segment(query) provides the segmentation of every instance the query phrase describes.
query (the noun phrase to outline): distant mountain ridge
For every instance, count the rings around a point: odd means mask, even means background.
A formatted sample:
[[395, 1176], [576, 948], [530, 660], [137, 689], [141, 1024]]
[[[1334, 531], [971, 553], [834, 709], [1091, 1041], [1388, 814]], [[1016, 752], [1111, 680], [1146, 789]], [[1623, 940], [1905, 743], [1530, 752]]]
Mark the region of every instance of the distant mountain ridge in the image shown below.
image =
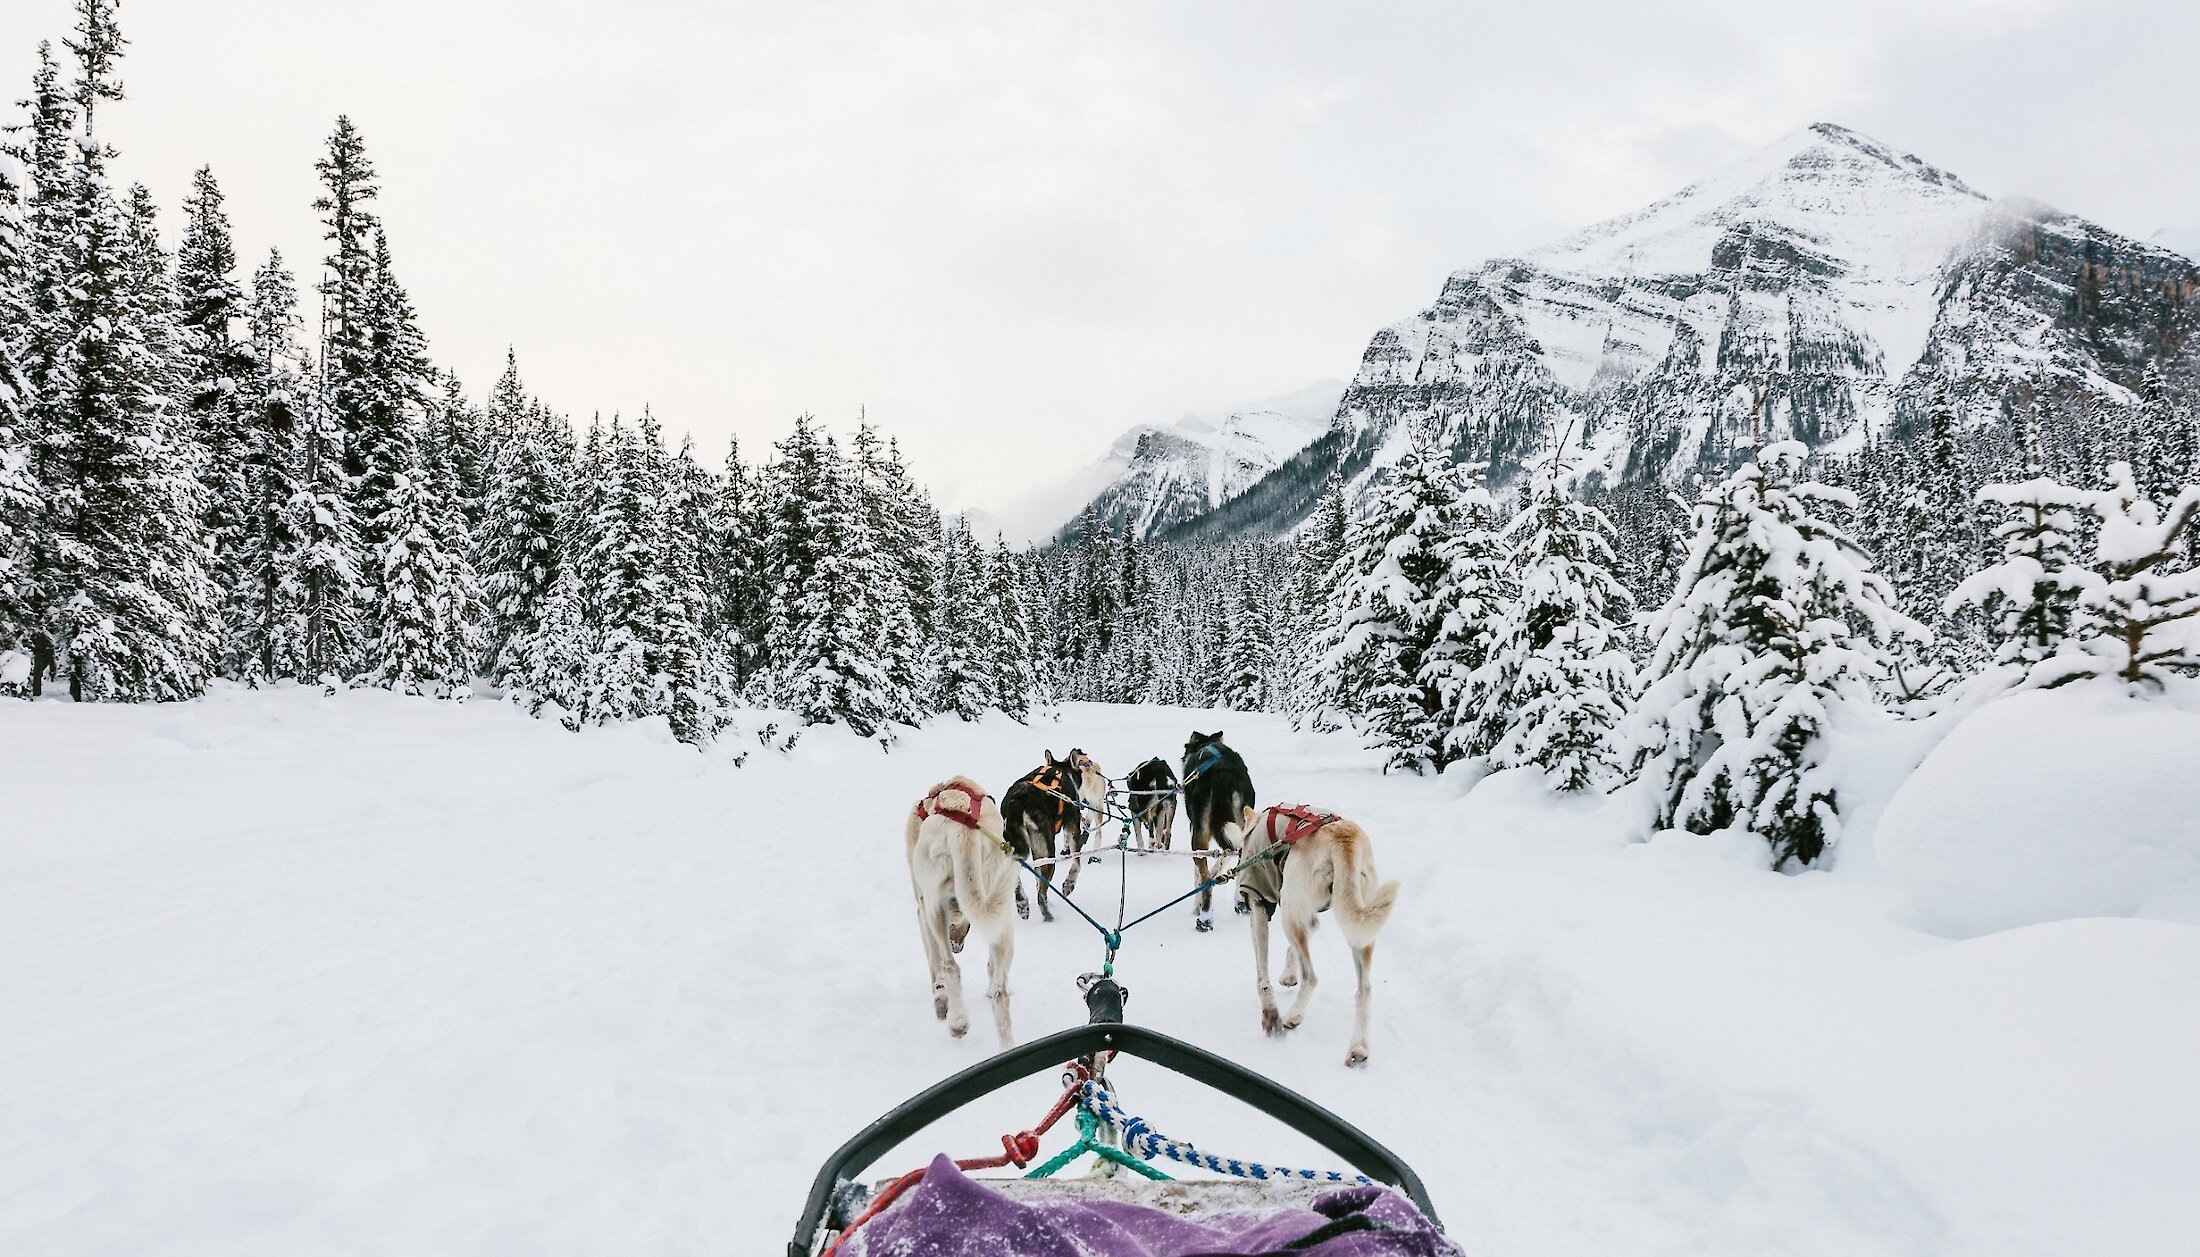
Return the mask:
[[1103, 458], [1079, 477], [1078, 483], [1101, 485], [1085, 509], [1063, 521], [1057, 535], [1072, 535], [1088, 509], [1105, 530], [1119, 534], [1127, 525], [1136, 537], [1155, 536], [1212, 510], [1252, 486], [1328, 429], [1346, 388], [1344, 381], [1327, 380], [1220, 415], [1187, 415], [1172, 425], [1139, 425], [1122, 434]]
[[1724, 470], [1755, 443], [1793, 437], [1820, 451], [1853, 448], [1875, 433], [1913, 431], [1933, 396], [1944, 393], [1965, 417], [1981, 418], [2018, 396], [2033, 405], [2081, 406], [2097, 399], [2125, 404], [2149, 361], [2160, 361], [2173, 387], [2190, 393], [2200, 370], [2200, 272], [2192, 258], [2024, 199], [1992, 200], [1947, 171], [1842, 127], [1818, 123], [1642, 210], [1599, 223], [1546, 246], [1453, 273], [1430, 308], [1375, 333], [1326, 433], [1220, 507], [1161, 530], [1175, 541], [1283, 533], [1306, 517], [1329, 473], [1355, 480], [1394, 458], [1407, 420], [1443, 423], [1457, 457], [1488, 463], [1493, 482], [1506, 484], [1563, 437], [1578, 468], [1609, 481], [1677, 483]]

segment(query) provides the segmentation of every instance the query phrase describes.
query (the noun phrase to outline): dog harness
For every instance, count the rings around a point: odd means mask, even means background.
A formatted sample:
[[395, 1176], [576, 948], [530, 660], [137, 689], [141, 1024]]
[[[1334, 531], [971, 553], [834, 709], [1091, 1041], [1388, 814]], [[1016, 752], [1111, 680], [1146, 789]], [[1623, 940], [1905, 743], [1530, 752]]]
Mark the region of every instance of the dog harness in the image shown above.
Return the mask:
[[1051, 805], [1053, 814], [1058, 820], [1066, 814], [1071, 804], [1062, 796], [1065, 779], [1061, 764], [1050, 764], [1035, 771], [1021, 780], [1039, 790]]
[[1196, 766], [1188, 760], [1186, 766], [1185, 784], [1200, 776], [1217, 765], [1223, 759], [1223, 749], [1221, 743], [1208, 743], [1199, 749]]
[[[919, 814], [923, 819], [936, 815], [945, 816], [972, 830], [981, 829], [978, 814], [986, 797], [982, 790], [950, 783], [941, 787], [923, 800], [919, 805]], [[940, 801], [940, 796], [951, 791], [973, 796], [971, 809], [967, 811], [945, 806]]]
[[[1272, 845], [1288, 848], [1326, 825], [1339, 819], [1335, 813], [1316, 813], [1308, 806], [1302, 804], [1289, 806], [1273, 805], [1264, 810], [1267, 841]], [[1278, 819], [1286, 821], [1284, 831], [1279, 834], [1277, 828]]]

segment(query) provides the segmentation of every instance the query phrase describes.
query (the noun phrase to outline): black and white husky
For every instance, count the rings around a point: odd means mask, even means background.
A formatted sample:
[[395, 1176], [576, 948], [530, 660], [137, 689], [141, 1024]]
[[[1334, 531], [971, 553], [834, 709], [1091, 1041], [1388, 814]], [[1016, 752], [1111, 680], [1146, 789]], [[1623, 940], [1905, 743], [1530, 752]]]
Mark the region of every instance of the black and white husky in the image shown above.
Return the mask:
[[1170, 850], [1177, 808], [1178, 783], [1175, 773], [1163, 759], [1156, 756], [1132, 770], [1125, 782], [1129, 814], [1135, 819], [1141, 850]]
[[[1182, 765], [1181, 790], [1194, 853], [1217, 849], [1234, 855], [1237, 843], [1227, 828], [1238, 823], [1244, 811], [1253, 807], [1257, 799], [1243, 758], [1223, 743], [1223, 733], [1204, 734], [1194, 731], [1186, 743]], [[1200, 892], [1195, 905], [1195, 928], [1202, 932], [1213, 930], [1211, 887]], [[1195, 884], [1206, 882], [1212, 872], [1208, 857], [1194, 855]]]

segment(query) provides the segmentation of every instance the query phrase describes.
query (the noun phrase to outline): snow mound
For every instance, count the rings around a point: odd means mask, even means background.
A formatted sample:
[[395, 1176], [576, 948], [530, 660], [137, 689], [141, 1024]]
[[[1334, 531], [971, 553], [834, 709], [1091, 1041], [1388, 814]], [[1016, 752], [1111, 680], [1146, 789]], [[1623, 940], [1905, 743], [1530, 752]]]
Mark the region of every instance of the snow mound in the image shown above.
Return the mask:
[[1966, 937], [2066, 918], [2096, 916], [2145, 917], [2200, 925], [2200, 713], [2170, 701], [2133, 698], [2118, 684], [2083, 684], [2056, 691], [2022, 693], [1991, 703], [1957, 726], [1890, 801], [1877, 832], [1877, 853], [1900, 897], [1896, 914], [1908, 924], [1940, 935]]

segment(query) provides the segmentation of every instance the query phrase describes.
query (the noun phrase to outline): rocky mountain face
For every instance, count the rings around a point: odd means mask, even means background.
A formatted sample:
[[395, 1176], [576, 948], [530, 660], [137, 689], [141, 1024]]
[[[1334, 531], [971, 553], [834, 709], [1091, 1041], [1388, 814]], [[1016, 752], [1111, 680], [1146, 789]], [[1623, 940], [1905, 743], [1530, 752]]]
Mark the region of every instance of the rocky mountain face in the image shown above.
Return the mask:
[[2141, 243], [2032, 201], [1990, 199], [1950, 173], [1844, 128], [1819, 123], [1672, 197], [1518, 256], [1452, 274], [1429, 309], [1375, 333], [1326, 433], [1241, 495], [1164, 533], [1180, 540], [1285, 532], [1305, 517], [1332, 471], [1355, 479], [1394, 456], [1411, 421], [1442, 424], [1458, 457], [1487, 463], [1493, 483], [1506, 485], [1562, 441], [1577, 472], [1611, 482], [1681, 483], [1726, 471], [1756, 444], [1793, 437], [1820, 451], [1843, 452], [1878, 434], [1916, 431], [1934, 397], [1945, 395], [1965, 422], [1991, 422], [2013, 406], [2075, 411], [2097, 404], [2126, 405], [2150, 361], [2189, 397], [2200, 372], [2200, 266], [2161, 244]]
[[[1125, 433], [1082, 481], [1104, 485], [1090, 500], [1089, 509], [1107, 532], [1120, 533], [1127, 524], [1137, 538], [1165, 533], [1243, 493], [1327, 430], [1346, 387], [1342, 381], [1326, 381], [1219, 416], [1189, 415], [1170, 426], [1141, 425]], [[1083, 513], [1062, 525], [1063, 536], [1079, 528]]]

